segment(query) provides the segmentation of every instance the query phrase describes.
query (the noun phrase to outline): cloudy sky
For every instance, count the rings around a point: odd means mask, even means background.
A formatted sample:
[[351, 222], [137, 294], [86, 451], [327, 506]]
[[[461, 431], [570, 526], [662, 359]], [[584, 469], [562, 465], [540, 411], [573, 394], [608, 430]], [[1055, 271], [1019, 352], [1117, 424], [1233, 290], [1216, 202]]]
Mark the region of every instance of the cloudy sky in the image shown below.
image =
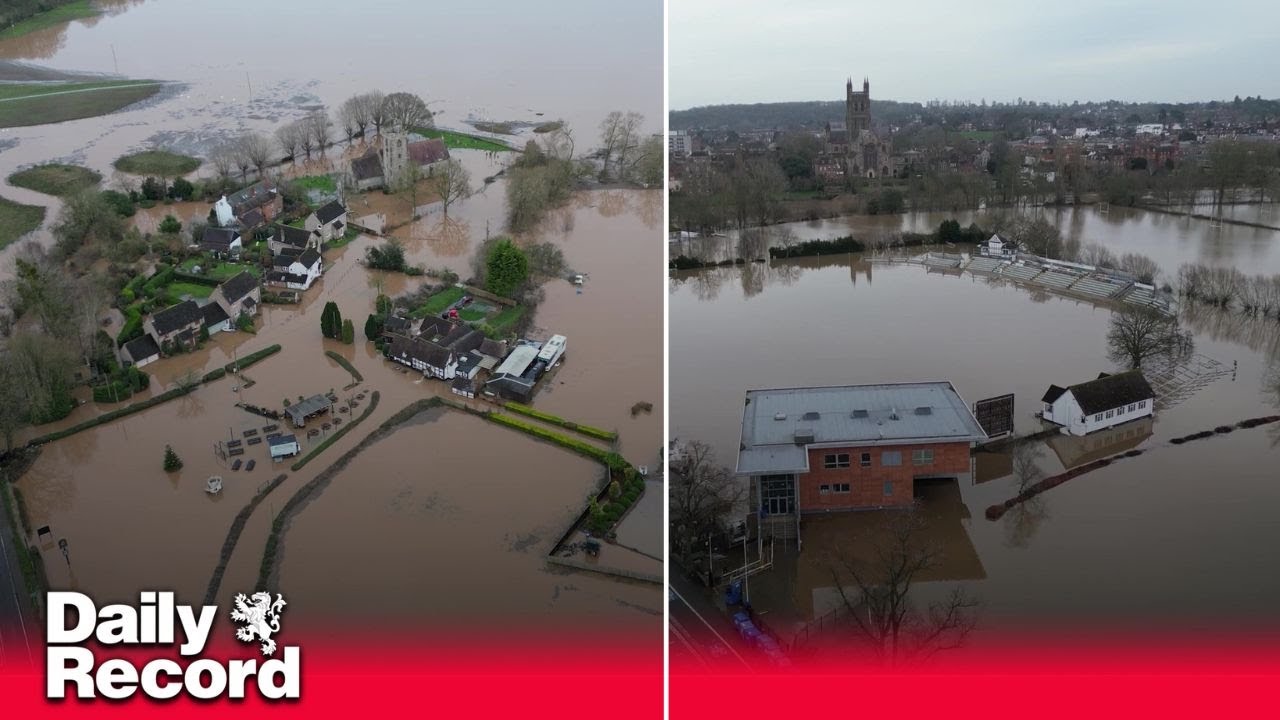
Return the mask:
[[870, 76], [874, 97], [904, 101], [949, 100], [1124, 100], [1185, 101], [1259, 95], [1280, 99], [1280, 3], [1275, 0], [1061, 0], [1051, 3], [1004, 0], [955, 1], [949, 0], [793, 0], [786, 2], [747, 0], [668, 0], [669, 91], [672, 110], [710, 104], [842, 99], [844, 78]]

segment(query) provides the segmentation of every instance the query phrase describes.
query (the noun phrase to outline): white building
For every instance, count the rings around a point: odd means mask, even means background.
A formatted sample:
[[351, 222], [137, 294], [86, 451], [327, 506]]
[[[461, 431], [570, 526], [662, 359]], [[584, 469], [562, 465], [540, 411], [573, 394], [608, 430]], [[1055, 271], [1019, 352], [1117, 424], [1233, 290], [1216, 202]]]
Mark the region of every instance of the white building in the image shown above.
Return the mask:
[[555, 365], [562, 357], [566, 349], [567, 340], [565, 336], [561, 335], [554, 335], [545, 343], [538, 354], [537, 359], [545, 363], [548, 369]]
[[987, 240], [979, 243], [978, 248], [980, 254], [987, 257], [1004, 258], [1012, 258], [1016, 256], [1017, 250], [1017, 244], [1010, 240], [1004, 238], [998, 234], [994, 234]]
[[270, 453], [272, 459], [278, 461], [284, 458], [295, 456], [300, 453], [300, 446], [295, 436], [291, 435], [280, 435], [269, 438], [268, 441]]
[[692, 152], [692, 137], [685, 131], [670, 131], [668, 134], [668, 152], [673, 155], [689, 156]]
[[1155, 394], [1139, 369], [1111, 375], [1104, 373], [1094, 380], [1064, 388], [1052, 384], [1042, 399], [1042, 419], [1062, 426], [1063, 433], [1080, 436], [1154, 414]]
[[306, 291], [323, 273], [323, 262], [320, 253], [314, 248], [309, 248], [296, 255], [287, 250], [273, 257], [273, 270], [268, 273], [268, 280], [273, 284], [296, 290]]

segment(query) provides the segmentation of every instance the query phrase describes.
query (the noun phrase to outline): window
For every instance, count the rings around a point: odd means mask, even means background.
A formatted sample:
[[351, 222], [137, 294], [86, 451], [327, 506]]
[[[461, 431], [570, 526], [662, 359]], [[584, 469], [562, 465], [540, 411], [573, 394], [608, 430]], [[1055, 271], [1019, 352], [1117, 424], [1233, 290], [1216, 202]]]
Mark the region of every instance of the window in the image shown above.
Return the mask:
[[821, 495], [825, 495], [830, 493], [830, 484], [823, 484], [819, 486], [819, 491]]
[[1052, 405], [1048, 403], [1046, 403], [1044, 407], [1044, 413], [1047, 414], [1052, 414]]
[[841, 483], [839, 484], [834, 484], [833, 486], [834, 492], [839, 493], [850, 493], [850, 483]]
[[1138, 403], [1138, 407], [1141, 409], [1146, 408], [1147, 402], [1146, 400], [1143, 400]]
[[1128, 407], [1128, 411], [1130, 412], [1134, 412], [1136, 408], [1136, 404], [1129, 404]]
[[850, 455], [847, 453], [829, 454], [825, 455], [824, 463], [826, 469], [833, 469], [848, 468], [850, 465]]
[[1105, 412], [1105, 417], [1109, 419], [1114, 417], [1114, 412], [1113, 410], [1109, 410]]
[[871, 467], [872, 461], [872, 457], [871, 453], [867, 452], [861, 453], [860, 462], [861, 467], [866, 468]]
[[893, 481], [884, 481], [883, 486], [883, 493], [885, 497], [890, 497], [894, 494], [893, 485]]
[[886, 451], [882, 453], [881, 466], [900, 466], [902, 462], [901, 453], [900, 451]]
[[933, 449], [929, 448], [930, 449], [919, 449], [913, 450], [912, 455], [913, 464], [917, 466], [928, 465], [932, 465], [934, 458]]
[[1094, 416], [1094, 421], [1099, 421], [1103, 420], [1103, 413], [1099, 413]]
[[1116, 410], [1116, 414], [1117, 416], [1122, 415], [1125, 413], [1125, 409], [1123, 405]]

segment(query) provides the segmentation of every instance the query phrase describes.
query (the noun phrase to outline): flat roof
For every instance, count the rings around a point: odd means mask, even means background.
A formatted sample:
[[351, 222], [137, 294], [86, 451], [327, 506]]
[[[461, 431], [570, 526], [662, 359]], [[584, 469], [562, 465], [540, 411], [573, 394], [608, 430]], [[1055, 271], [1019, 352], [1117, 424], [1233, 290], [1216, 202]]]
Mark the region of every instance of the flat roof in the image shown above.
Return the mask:
[[988, 438], [968, 407], [949, 382], [929, 382], [750, 390], [746, 395], [737, 473], [742, 474], [805, 472], [809, 469], [807, 447], [903, 444], [937, 442], [979, 442]]
[[286, 435], [278, 435], [268, 438], [268, 442], [269, 446], [274, 447], [290, 444], [295, 444], [297, 441], [295, 436], [291, 434]]
[[538, 356], [541, 348], [531, 345], [518, 345], [494, 372], [495, 375], [502, 374], [521, 375]]

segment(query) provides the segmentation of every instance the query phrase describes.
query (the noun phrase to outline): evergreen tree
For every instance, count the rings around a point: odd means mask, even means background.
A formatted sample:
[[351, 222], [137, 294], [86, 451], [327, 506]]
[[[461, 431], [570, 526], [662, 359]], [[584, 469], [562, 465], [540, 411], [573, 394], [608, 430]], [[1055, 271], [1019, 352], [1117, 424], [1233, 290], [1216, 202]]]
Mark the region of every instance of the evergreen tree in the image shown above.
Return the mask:
[[383, 315], [376, 314], [370, 314], [367, 319], [364, 328], [364, 332], [368, 340], [375, 341], [379, 339], [382, 333], [385, 320]]
[[327, 338], [336, 339], [340, 338], [342, 330], [342, 320], [339, 308], [334, 301], [328, 301], [322, 311], [321, 322], [323, 336]]
[[165, 449], [163, 465], [166, 472], [175, 472], [179, 470], [183, 467], [183, 463], [171, 446], [166, 445]]
[[486, 289], [499, 295], [509, 296], [515, 293], [524, 283], [528, 275], [528, 262], [525, 253], [508, 238], [502, 238], [495, 243], [489, 252], [486, 262], [487, 271], [486, 278]]
[[341, 339], [344, 344], [352, 344], [354, 341], [354, 327], [353, 323], [349, 318], [343, 321], [341, 328]]

